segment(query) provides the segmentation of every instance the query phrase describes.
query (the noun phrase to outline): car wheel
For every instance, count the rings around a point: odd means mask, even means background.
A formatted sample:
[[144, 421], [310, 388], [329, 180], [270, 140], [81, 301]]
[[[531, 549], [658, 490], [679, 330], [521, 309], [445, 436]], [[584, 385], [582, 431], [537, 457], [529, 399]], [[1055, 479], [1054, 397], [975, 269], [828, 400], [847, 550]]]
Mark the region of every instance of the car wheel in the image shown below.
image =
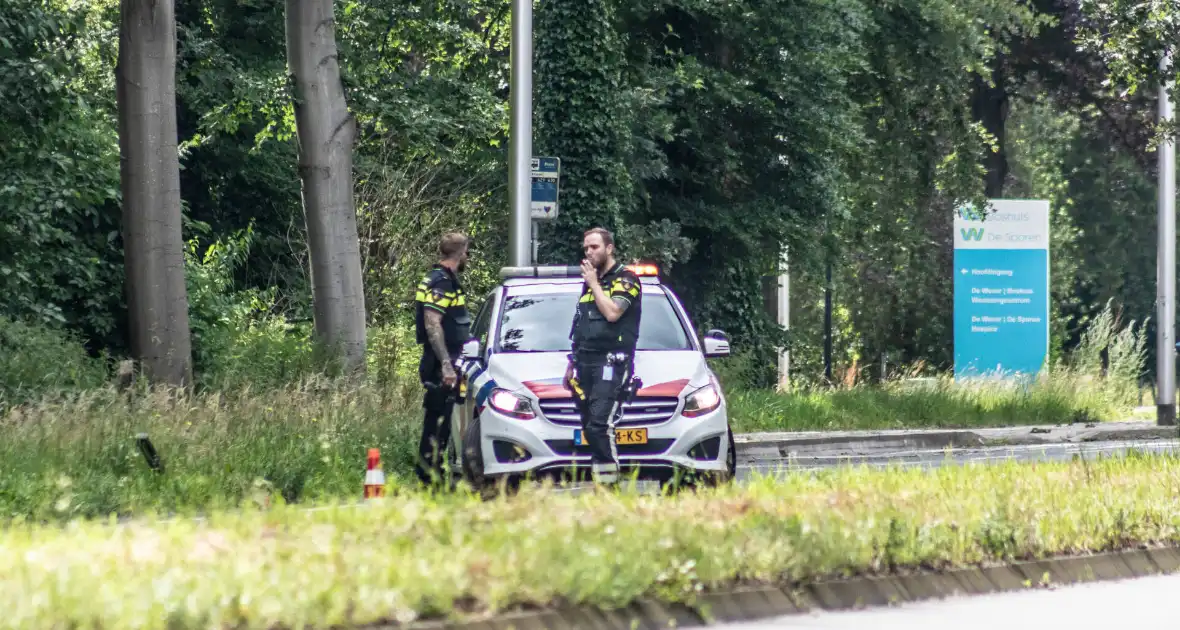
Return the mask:
[[477, 415], [468, 426], [462, 438], [463, 452], [461, 467], [464, 478], [476, 491], [481, 491], [486, 482], [484, 475], [484, 465], [482, 455], [480, 421]]
[[726, 460], [726, 470], [723, 472], [714, 472], [704, 475], [704, 480], [707, 485], [715, 487], [733, 482], [736, 477], [736, 450], [734, 436], [732, 429], [727, 430], [728, 446]]

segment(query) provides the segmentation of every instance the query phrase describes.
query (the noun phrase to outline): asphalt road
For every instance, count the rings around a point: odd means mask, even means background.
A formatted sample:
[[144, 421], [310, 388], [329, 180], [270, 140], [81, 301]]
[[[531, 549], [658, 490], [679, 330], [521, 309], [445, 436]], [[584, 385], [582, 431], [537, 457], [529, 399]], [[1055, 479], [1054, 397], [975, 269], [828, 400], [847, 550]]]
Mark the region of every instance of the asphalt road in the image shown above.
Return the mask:
[[863, 611], [829, 612], [787, 616], [764, 621], [715, 626], [729, 630], [768, 630], [773, 629], [798, 630], [971, 630], [1069, 628], [1096, 628], [1107, 629], [1123, 627], [1163, 628], [1176, 626], [1176, 612], [1167, 604], [1180, 589], [1180, 576], [1170, 575], [1063, 587], [1053, 590], [1034, 590], [1009, 593], [952, 598]]
[[866, 465], [876, 467], [898, 466], [931, 468], [949, 465], [988, 464], [1009, 461], [1029, 462], [1067, 461], [1077, 457], [1088, 459], [1125, 455], [1129, 452], [1180, 454], [1180, 440], [1157, 440], [1153, 441], [1122, 441], [1063, 444], [987, 447], [954, 449], [904, 450], [886, 450], [848, 455], [832, 451], [818, 451], [788, 458], [744, 460], [739, 453], [738, 481], [746, 480], [756, 476], [795, 473], [845, 465]]

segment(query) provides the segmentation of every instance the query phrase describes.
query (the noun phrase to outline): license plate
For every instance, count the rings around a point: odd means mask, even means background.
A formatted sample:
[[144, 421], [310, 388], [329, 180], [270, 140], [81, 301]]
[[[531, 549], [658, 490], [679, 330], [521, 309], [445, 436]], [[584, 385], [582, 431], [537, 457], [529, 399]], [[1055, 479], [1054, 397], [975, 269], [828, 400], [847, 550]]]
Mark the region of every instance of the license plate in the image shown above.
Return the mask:
[[[648, 443], [647, 428], [639, 428], [637, 429], [616, 429], [616, 443], [622, 445], [639, 445]], [[588, 442], [585, 435], [581, 429], [574, 429], [574, 440], [575, 444], [586, 446]]]

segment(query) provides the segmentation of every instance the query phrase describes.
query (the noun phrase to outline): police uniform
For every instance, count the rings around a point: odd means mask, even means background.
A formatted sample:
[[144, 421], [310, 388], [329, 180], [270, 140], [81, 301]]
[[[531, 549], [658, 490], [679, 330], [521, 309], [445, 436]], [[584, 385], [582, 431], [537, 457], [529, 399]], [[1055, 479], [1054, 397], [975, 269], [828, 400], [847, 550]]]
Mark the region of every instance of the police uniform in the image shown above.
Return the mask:
[[[444, 388], [442, 378], [443, 361], [453, 364], [454, 358], [460, 354], [463, 345], [470, 337], [470, 317], [466, 305], [466, 295], [458, 278], [451, 270], [440, 264], [435, 264], [418, 285], [416, 291], [416, 324], [417, 342], [423, 346], [419, 369], [420, 379], [426, 389], [423, 401], [425, 414], [423, 431], [420, 442], [417, 472], [421, 481], [431, 483], [431, 471], [424, 467], [428, 463], [437, 473], [450, 437], [450, 421], [458, 387]], [[427, 308], [442, 314], [441, 324], [446, 350], [450, 356], [438, 357], [427, 335], [425, 317]]]
[[597, 307], [590, 285], [584, 283], [571, 330], [572, 350], [570, 357], [574, 365], [574, 374], [570, 381], [579, 409], [584, 433], [590, 448], [594, 473], [608, 478], [619, 469], [613, 422], [621, 388], [631, 381], [641, 315], [641, 283], [636, 275], [619, 263], [599, 278], [602, 289], [610, 300], [621, 299], [628, 304], [622, 316], [614, 323], [606, 319]]

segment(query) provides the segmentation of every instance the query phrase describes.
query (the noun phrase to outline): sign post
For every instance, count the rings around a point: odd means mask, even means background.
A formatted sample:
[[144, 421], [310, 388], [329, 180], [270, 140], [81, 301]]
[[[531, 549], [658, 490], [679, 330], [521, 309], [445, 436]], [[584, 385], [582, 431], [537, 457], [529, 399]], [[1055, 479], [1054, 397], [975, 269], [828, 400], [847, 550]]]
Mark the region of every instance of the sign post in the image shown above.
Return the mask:
[[558, 207], [560, 168], [560, 159], [556, 157], [532, 157], [531, 162], [531, 197], [530, 214], [532, 226], [532, 263], [536, 265], [538, 257], [539, 235], [539, 220], [554, 220], [558, 215]]
[[973, 377], [1032, 379], [1044, 368], [1049, 352], [1050, 287], [1049, 278], [1049, 202], [1044, 200], [990, 200], [987, 212], [969, 206], [958, 209], [954, 220], [954, 347], [956, 380]]

